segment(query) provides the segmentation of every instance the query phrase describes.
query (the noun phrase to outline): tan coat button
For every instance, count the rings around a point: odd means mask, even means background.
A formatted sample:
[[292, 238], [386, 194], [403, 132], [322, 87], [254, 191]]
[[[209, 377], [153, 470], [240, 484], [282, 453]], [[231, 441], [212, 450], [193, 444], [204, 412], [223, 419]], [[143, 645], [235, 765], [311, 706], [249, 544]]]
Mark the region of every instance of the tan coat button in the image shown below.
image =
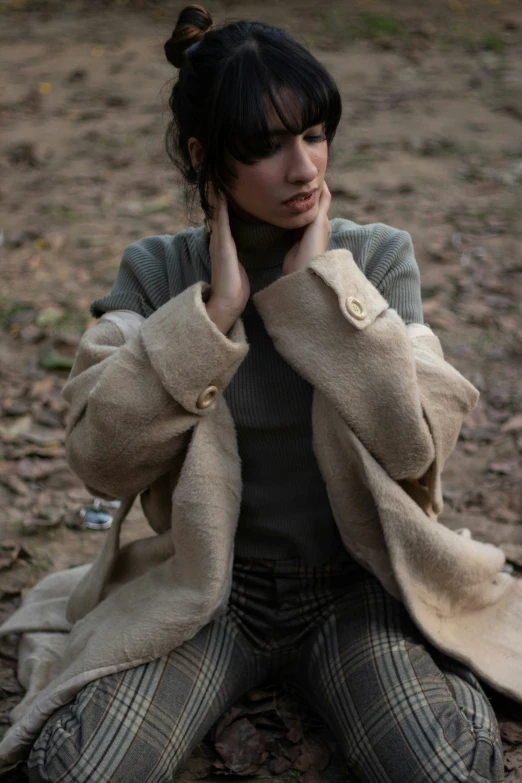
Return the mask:
[[348, 297], [346, 301], [346, 306], [349, 313], [355, 318], [359, 320], [363, 320], [367, 316], [367, 312], [360, 300], [359, 300], [354, 297]]
[[199, 396], [196, 405], [199, 409], [203, 409], [209, 407], [213, 403], [216, 398], [218, 393], [218, 388], [214, 385], [209, 385]]

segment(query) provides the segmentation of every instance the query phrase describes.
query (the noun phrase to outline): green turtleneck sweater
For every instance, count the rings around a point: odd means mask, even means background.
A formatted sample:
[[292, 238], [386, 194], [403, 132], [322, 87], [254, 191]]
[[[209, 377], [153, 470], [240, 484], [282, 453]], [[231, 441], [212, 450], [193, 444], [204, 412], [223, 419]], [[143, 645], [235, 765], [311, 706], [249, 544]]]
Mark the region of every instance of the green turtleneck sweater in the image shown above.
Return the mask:
[[[293, 370], [277, 352], [250, 297], [242, 316], [250, 350], [223, 393], [236, 426], [242, 471], [243, 492], [235, 546], [236, 556], [278, 559], [296, 556], [311, 564], [319, 564], [344, 548], [332, 514], [325, 486], [312, 449], [311, 411], [313, 387]], [[175, 235], [151, 236], [136, 242], [126, 248], [111, 294], [92, 303], [91, 312], [96, 318], [111, 310], [128, 309], [147, 317], [171, 298], [199, 280], [212, 282], [207, 232], [202, 228], [190, 228]], [[328, 249], [349, 248], [359, 267], [406, 323], [423, 323], [419, 273], [409, 234], [383, 224], [359, 225], [343, 218], [329, 221]], [[230, 221], [240, 260], [247, 272], [252, 295], [281, 277], [284, 257], [292, 243], [293, 232], [264, 223], [246, 223], [231, 213]]]

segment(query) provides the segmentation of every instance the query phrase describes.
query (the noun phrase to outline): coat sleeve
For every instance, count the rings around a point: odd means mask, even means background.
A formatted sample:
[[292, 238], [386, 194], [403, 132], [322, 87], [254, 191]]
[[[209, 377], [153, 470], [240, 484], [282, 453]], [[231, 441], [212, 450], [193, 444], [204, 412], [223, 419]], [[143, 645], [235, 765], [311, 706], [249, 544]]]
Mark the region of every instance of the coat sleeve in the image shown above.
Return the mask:
[[[349, 427], [393, 479], [401, 483], [430, 516], [436, 516], [442, 508], [440, 474], [445, 461], [455, 446], [463, 418], [477, 404], [479, 393], [458, 371], [445, 361], [439, 340], [425, 324], [407, 325], [360, 269], [348, 249], [336, 249], [315, 258], [301, 269], [279, 279], [252, 297], [277, 350], [293, 368], [327, 397]], [[400, 285], [400, 275], [394, 279]]]
[[[141, 492], [168, 470], [172, 461], [186, 445], [188, 432], [200, 418], [209, 415], [215, 407], [217, 396], [226, 387], [249, 350], [241, 320], [237, 320], [227, 335], [223, 335], [208, 316], [205, 306], [211, 287], [201, 280], [171, 299], [147, 318], [129, 310], [108, 312], [82, 336], [71, 373], [62, 393], [70, 406], [66, 432], [66, 451], [69, 465], [94, 495], [107, 498], [121, 498]], [[209, 386], [216, 386], [209, 396], [205, 397]]]

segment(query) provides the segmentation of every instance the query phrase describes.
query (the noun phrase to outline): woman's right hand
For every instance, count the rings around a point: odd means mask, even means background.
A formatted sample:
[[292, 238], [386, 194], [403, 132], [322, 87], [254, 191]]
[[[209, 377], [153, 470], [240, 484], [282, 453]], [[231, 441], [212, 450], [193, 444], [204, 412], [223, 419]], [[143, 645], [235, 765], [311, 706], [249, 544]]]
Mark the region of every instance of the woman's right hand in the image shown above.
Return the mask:
[[228, 203], [225, 195], [222, 191], [217, 194], [211, 185], [209, 195], [209, 202], [213, 209], [213, 216], [210, 222], [210, 243], [209, 248], [211, 263], [211, 292], [210, 297], [206, 305], [209, 316], [225, 335], [245, 309], [250, 293], [250, 287], [247, 274], [243, 266], [238, 259], [237, 251], [230, 227], [228, 213]]

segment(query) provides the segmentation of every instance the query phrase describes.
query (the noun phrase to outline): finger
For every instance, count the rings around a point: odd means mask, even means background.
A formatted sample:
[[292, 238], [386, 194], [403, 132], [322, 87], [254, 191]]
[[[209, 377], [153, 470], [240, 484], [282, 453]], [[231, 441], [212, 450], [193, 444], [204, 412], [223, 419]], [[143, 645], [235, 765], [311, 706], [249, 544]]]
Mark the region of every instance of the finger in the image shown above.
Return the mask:
[[327, 200], [331, 199], [331, 193], [325, 180], [324, 179], [321, 191], [321, 195], [322, 199], [320, 200]]
[[323, 184], [321, 191], [319, 203], [319, 212], [323, 215], [327, 214], [329, 208], [331, 203], [331, 194], [325, 180]]
[[222, 190], [217, 195], [217, 217], [220, 224], [224, 227], [228, 222], [228, 202], [225, 194]]
[[228, 206], [226, 196], [222, 190], [218, 190], [213, 183], [209, 183], [209, 191], [212, 195], [212, 202], [208, 202], [212, 204], [212, 217], [214, 225], [217, 227], [219, 225], [223, 227], [224, 223], [223, 219], [224, 215], [228, 218]]
[[216, 208], [217, 204], [217, 199], [215, 190], [214, 186], [212, 182], [208, 182], [208, 201], [210, 206], [214, 209]]
[[216, 209], [216, 202], [215, 193], [213, 188], [212, 183], [208, 183], [207, 199], [209, 206], [208, 214], [205, 218], [205, 224], [210, 235], [212, 235], [214, 231], [215, 227]]
[[232, 239], [232, 236], [230, 226], [228, 208], [228, 202], [226, 196], [223, 192], [219, 192], [217, 199], [216, 222], [216, 226], [219, 233], [220, 241], [224, 247], [228, 245]]

